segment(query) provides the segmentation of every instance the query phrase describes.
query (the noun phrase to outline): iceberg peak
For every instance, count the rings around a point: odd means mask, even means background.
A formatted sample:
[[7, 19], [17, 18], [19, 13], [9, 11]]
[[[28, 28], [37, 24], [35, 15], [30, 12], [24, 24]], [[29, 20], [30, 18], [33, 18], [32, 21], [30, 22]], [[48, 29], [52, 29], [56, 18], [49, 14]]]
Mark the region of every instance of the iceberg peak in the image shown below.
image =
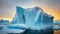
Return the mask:
[[41, 9], [41, 8], [37, 6], [35, 7], [33, 8], [35, 9]]

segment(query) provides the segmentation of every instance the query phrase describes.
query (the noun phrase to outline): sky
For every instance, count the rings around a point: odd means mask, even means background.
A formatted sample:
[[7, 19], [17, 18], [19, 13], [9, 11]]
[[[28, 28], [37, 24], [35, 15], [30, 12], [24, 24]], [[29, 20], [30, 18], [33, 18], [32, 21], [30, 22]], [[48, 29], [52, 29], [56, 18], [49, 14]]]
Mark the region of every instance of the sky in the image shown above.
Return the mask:
[[44, 11], [50, 15], [54, 16], [54, 20], [60, 20], [60, 0], [0, 0], [0, 19], [4, 19], [5, 21], [5, 19], [11, 21], [14, 16], [16, 12], [16, 6], [18, 6], [22, 7], [26, 9], [27, 8], [32, 8], [36, 6], [38, 6], [44, 10]]

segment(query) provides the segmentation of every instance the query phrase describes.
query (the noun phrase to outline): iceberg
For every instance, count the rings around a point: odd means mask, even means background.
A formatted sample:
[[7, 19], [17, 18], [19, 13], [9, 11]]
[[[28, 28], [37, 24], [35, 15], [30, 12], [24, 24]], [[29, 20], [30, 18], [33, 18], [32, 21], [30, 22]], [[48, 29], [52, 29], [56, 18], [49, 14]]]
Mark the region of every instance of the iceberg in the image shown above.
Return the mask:
[[[53, 34], [54, 31], [54, 29], [53, 29], [53, 25], [55, 25], [53, 24], [53, 19], [55, 17], [52, 16], [47, 14], [47, 13], [44, 12], [43, 9], [41, 9], [40, 7], [28, 8], [26, 9], [19, 7], [18, 6], [16, 7], [17, 11], [16, 11], [15, 17], [13, 18], [13, 20], [12, 20], [12, 24], [23, 24], [27, 26], [26, 29], [22, 27], [20, 27], [21, 25], [20, 26], [13, 26], [12, 27], [10, 26], [10, 27], [8, 27], [10, 29], [11, 28], [11, 29], [13, 28], [16, 29], [17, 28], [17, 29], [25, 29], [26, 32], [28, 32], [28, 33], [30, 32], [31, 33], [31, 31], [33, 31], [32, 34], [33, 34], [33, 32], [37, 30], [40, 33], [41, 31], [42, 33], [44, 32], [49, 34], [50, 33]], [[29, 28], [31, 31], [29, 31]], [[27, 27], [29, 27], [27, 28]], [[28, 29], [26, 30], [26, 29]], [[44, 31], [42, 32], [42, 31]], [[47, 31], [48, 30], [48, 31]]]

